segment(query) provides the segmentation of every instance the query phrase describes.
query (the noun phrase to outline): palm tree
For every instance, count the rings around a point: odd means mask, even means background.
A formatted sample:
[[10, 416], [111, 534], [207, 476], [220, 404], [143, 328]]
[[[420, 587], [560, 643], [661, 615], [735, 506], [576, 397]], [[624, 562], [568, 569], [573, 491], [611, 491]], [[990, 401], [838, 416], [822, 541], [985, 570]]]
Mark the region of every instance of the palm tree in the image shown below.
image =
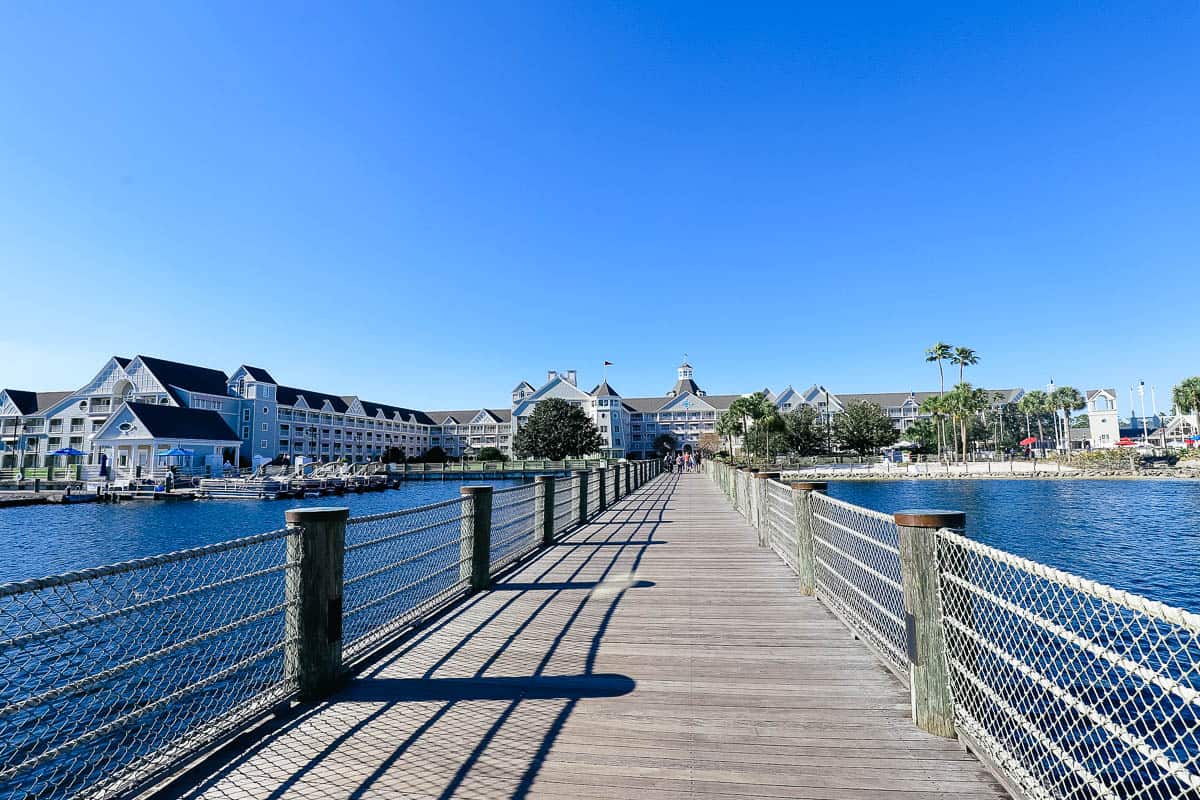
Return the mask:
[[1197, 417], [1195, 423], [1200, 425], [1200, 375], [1184, 379], [1172, 389], [1172, 398], [1178, 414], [1194, 413]]
[[1070, 386], [1060, 386], [1054, 390], [1050, 397], [1052, 405], [1055, 410], [1061, 409], [1064, 413], [1063, 429], [1068, 458], [1070, 457], [1070, 427], [1071, 411], [1084, 409], [1086, 405], [1084, 398], [1078, 390]]
[[945, 396], [950, 416], [958, 423], [961, 435], [961, 457], [964, 465], [967, 461], [968, 439], [968, 422], [974, 416], [982, 413], [989, 407], [992, 397], [990, 393], [983, 389], [972, 387], [969, 383], [960, 382], [952, 391]]
[[947, 415], [947, 405], [944, 394], [934, 396], [932, 395], [924, 399], [920, 405], [920, 411], [931, 416], [937, 425], [938, 437], [938, 450], [939, 462], [943, 456], [943, 439], [944, 421]]
[[[939, 396], [945, 396], [943, 361], [952, 358], [953, 350], [951, 345], [939, 341], [925, 351], [926, 362], [936, 362], [939, 370]], [[938, 427], [938, 437], [939, 461], [943, 454], [944, 425], [939, 420]]]
[[1031, 390], [1023, 395], [1018, 404], [1019, 409], [1027, 415], [1031, 415], [1036, 419], [1039, 431], [1038, 441], [1044, 445], [1043, 415], [1051, 409], [1049, 397], [1043, 390]]
[[959, 366], [960, 374], [960, 384], [964, 383], [964, 371], [966, 366], [973, 366], [977, 364], [979, 360], [978, 354], [973, 349], [965, 347], [956, 347], [953, 353], [950, 357], [950, 362]]

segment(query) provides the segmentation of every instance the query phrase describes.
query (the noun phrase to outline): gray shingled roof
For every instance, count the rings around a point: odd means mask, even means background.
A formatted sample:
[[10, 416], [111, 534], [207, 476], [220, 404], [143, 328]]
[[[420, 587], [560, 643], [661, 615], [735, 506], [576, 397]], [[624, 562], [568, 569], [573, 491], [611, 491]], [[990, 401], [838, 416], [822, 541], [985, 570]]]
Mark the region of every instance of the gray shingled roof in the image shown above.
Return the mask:
[[456, 424], [469, 424], [481, 410], [486, 412], [493, 417], [495, 422], [506, 423], [511, 421], [511, 409], [475, 408], [476, 409], [453, 411], [438, 411], [426, 412], [427, 416], [431, 418], [432, 424], [441, 425], [448, 417], [453, 419]]
[[4, 390], [22, 415], [32, 415], [46, 410], [71, 394], [71, 391], [42, 392], [9, 389]]
[[696, 395], [700, 394], [701, 390], [697, 383], [691, 378], [678, 380], [672, 390], [676, 396], [689, 392]]
[[221, 416], [215, 411], [146, 403], [128, 402], [127, 405], [134, 414], [146, 427], [148, 432], [155, 438], [204, 440], [236, 442], [241, 440]]
[[274, 384], [276, 382], [267, 370], [247, 365], [242, 365], [242, 368], [246, 370], [249, 375], [256, 381]]
[[180, 405], [184, 405], [183, 399], [176, 394], [175, 389], [221, 396], [227, 395], [228, 377], [223, 371], [140, 355], [139, 359]]
[[613, 396], [620, 397], [619, 393], [614, 390], [606, 381], [606, 380], [599, 384], [588, 394], [590, 394], [595, 397], [606, 396]]

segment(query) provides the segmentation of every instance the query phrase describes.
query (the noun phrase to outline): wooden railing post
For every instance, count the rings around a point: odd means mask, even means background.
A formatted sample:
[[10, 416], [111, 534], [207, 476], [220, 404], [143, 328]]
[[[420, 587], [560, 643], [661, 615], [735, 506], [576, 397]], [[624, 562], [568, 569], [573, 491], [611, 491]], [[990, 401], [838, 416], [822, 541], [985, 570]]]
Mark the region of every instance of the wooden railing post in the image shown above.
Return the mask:
[[909, 510], [895, 513], [898, 530], [910, 676], [912, 715], [917, 726], [933, 734], [950, 738], [955, 737], [953, 698], [951, 693], [936, 550], [936, 532], [942, 528], [962, 529], [965, 525], [965, 513], [957, 511], [927, 510]]
[[588, 470], [575, 470], [573, 474], [576, 478], [575, 485], [577, 494], [575, 500], [578, 517], [577, 522], [581, 525], [586, 522], [588, 515], [588, 483], [589, 475]]
[[607, 467], [602, 466], [597, 469], [596, 479], [599, 481], [598, 506], [595, 513], [601, 513], [606, 510], [608, 504], [607, 491]]
[[768, 481], [773, 480], [778, 480], [780, 473], [763, 471], [755, 474], [755, 515], [754, 524], [758, 531], [758, 542], [760, 546], [769, 546], [769, 525], [768, 506], [769, 502]]
[[460, 488], [464, 515], [461, 530], [464, 536], [460, 551], [465, 555], [469, 547], [470, 559], [470, 587], [472, 591], [480, 591], [490, 586], [490, 545], [492, 498], [492, 486], [468, 486]]
[[332, 694], [341, 672], [343, 568], [346, 524], [349, 514], [348, 508], [307, 508], [285, 511], [285, 519], [289, 532], [287, 539], [287, 562], [293, 566], [286, 571], [285, 598], [288, 604], [285, 616], [286, 643], [284, 662], [285, 676], [296, 681], [300, 698], [305, 701], [315, 701]]
[[555, 521], [554, 517], [555, 507], [555, 476], [539, 475], [534, 478], [535, 494], [535, 531], [540, 531], [541, 546], [545, 547], [553, 544], [555, 533]]
[[827, 482], [793, 482], [791, 486], [793, 493], [793, 506], [795, 523], [796, 555], [799, 584], [799, 590], [802, 595], [811, 596], [815, 595], [815, 569], [814, 522], [811, 496], [813, 492], [826, 492]]

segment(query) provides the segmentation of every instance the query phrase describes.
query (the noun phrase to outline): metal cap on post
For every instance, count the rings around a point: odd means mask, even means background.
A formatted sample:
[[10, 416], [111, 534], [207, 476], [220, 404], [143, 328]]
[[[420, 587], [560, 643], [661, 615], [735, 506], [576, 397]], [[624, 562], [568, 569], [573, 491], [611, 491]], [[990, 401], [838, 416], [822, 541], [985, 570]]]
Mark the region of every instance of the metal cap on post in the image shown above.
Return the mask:
[[349, 516], [348, 508], [305, 508], [285, 511], [285, 520], [289, 531], [286, 548], [288, 567], [285, 583], [285, 629], [286, 641], [284, 663], [285, 676], [296, 681], [300, 698], [305, 701], [317, 700], [327, 696], [334, 690], [341, 672], [343, 571], [346, 522]]
[[589, 474], [588, 470], [576, 470], [572, 472], [575, 477], [575, 490], [577, 493], [576, 498], [577, 522], [581, 525], [587, 520], [588, 512], [588, 486]]
[[950, 738], [955, 737], [953, 698], [951, 692], [936, 550], [936, 532], [942, 528], [962, 529], [965, 525], [965, 513], [958, 511], [934, 510], [906, 510], [894, 514], [898, 532], [908, 653], [913, 721], [926, 732]]
[[551, 475], [543, 475], [534, 477], [535, 495], [535, 531], [540, 531], [541, 541], [541, 546], [545, 547], [553, 544], [555, 533], [555, 521], [554, 517], [555, 503], [555, 478]]
[[811, 494], [815, 492], [826, 493], [828, 486], [827, 482], [795, 482], [791, 483], [793, 494], [793, 510], [795, 523], [797, 568], [799, 583], [799, 591], [802, 595], [811, 596], [815, 595], [815, 562], [814, 521]]
[[[460, 493], [464, 502], [464, 512], [469, 508], [469, 515], [464, 513], [464, 534], [466, 530], [466, 524], [470, 523], [470, 587], [472, 591], [482, 591], [490, 586], [490, 543], [492, 500], [493, 487], [484, 485], [460, 487]], [[465, 541], [462, 550], [465, 556], [466, 545]]]

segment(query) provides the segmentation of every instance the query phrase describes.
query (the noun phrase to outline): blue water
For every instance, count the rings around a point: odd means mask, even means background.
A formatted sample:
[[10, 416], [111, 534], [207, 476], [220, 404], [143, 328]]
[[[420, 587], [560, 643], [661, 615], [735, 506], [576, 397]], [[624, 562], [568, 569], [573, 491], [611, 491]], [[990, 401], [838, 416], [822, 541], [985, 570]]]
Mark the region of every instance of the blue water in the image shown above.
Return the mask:
[[855, 481], [829, 482], [830, 496], [888, 513], [908, 508], [941, 508], [967, 512], [967, 535], [989, 545], [1119, 588], [1193, 611], [1200, 610], [1200, 482], [1161, 480], [985, 480]]
[[4, 557], [0, 562], [0, 583], [50, 575], [71, 570], [108, 564], [250, 535], [284, 527], [284, 511], [293, 508], [315, 506], [344, 506], [357, 516], [393, 511], [457, 497], [461, 486], [484, 483], [500, 488], [520, 484], [521, 480], [492, 480], [484, 481], [410, 481], [393, 490], [308, 499], [272, 501], [248, 500], [218, 500], [182, 502], [139, 501], [114, 504], [51, 505], [0, 509], [0, 542], [4, 542]]

